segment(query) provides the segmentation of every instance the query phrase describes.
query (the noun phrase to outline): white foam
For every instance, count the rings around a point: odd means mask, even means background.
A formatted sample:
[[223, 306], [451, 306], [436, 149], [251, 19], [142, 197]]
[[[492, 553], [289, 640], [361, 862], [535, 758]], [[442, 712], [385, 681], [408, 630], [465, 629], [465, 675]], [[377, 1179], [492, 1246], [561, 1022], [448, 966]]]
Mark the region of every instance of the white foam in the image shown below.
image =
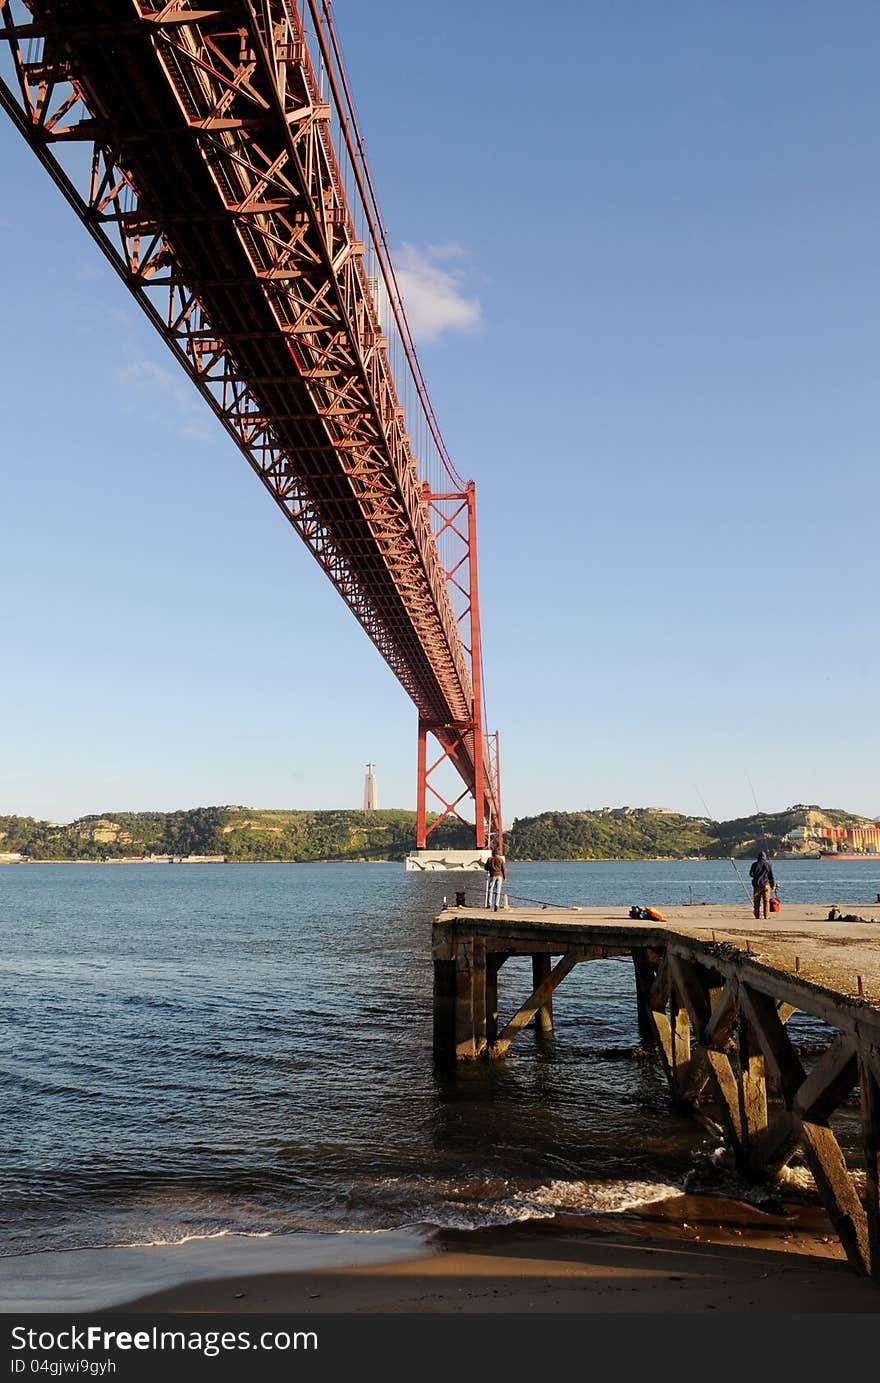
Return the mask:
[[779, 1173], [779, 1181], [791, 1187], [808, 1190], [814, 1187], [815, 1183], [809, 1168], [805, 1166], [796, 1166], [786, 1165]]
[[216, 1240], [232, 1237], [260, 1239], [272, 1237], [272, 1231], [247, 1231], [226, 1229], [212, 1232], [195, 1233], [176, 1238], [171, 1237], [134, 1241], [117, 1246], [127, 1248], [172, 1247], [207, 1240]]
[[622, 1212], [682, 1195], [681, 1187], [667, 1183], [640, 1181], [615, 1181], [603, 1183], [578, 1181], [570, 1182], [555, 1180], [528, 1193], [527, 1201], [533, 1205], [552, 1211], [577, 1211], [597, 1214]]
[[[670, 1183], [637, 1180], [599, 1181], [555, 1179], [534, 1187], [512, 1188], [509, 1183], [486, 1182], [410, 1184], [406, 1198], [409, 1222], [441, 1229], [472, 1229], [497, 1227], [532, 1220], [550, 1219], [557, 1214], [600, 1215], [621, 1213], [684, 1194], [681, 1187]], [[405, 1179], [388, 1179], [383, 1185], [406, 1186]]]

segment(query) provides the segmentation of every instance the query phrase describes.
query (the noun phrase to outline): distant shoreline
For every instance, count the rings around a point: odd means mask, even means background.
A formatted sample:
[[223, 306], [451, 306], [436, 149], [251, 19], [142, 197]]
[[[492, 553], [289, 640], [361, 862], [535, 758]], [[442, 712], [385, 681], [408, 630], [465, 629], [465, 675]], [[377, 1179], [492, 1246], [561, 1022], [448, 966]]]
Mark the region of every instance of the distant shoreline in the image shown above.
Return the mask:
[[[204, 865], [350, 864], [354, 865], [403, 864], [403, 857], [382, 857], [349, 859], [334, 857], [315, 859], [295, 859], [288, 857], [269, 859], [222, 859], [192, 858], [158, 859], [147, 857], [127, 857], [123, 858], [96, 859], [90, 858], [0, 860], [0, 866], [51, 865], [115, 866], [136, 865]], [[541, 864], [587, 864], [610, 863], [632, 864], [641, 863], [695, 863], [706, 864], [749, 861], [753, 855], [738, 856], [616, 856], [568, 857], [508, 859], [510, 865]], [[815, 855], [806, 854], [802, 856], [788, 855], [779, 857], [770, 856], [782, 863], [812, 862], [821, 863]], [[880, 854], [859, 856], [847, 856], [847, 863], [869, 862], [880, 865]], [[479, 871], [465, 870], [459, 872], [472, 873]]]

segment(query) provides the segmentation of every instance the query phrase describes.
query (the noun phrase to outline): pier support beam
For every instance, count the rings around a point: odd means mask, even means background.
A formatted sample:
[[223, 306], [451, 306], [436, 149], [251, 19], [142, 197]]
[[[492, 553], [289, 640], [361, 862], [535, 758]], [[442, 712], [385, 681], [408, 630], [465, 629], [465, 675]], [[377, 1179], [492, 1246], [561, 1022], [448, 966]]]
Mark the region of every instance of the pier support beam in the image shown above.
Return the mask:
[[433, 1015], [433, 1049], [435, 1060], [442, 1062], [454, 1062], [456, 1055], [455, 1045], [456, 973], [455, 959], [434, 959]]
[[669, 999], [670, 1017], [670, 1064], [673, 1090], [677, 1098], [688, 1102], [688, 1092], [691, 1056], [690, 1029], [690, 1021], [686, 1007], [682, 1004], [676, 987], [672, 986]]
[[498, 1033], [498, 973], [506, 957], [503, 953], [495, 952], [488, 952], [486, 958], [486, 1035], [487, 1045], [494, 1043]]
[[479, 1057], [485, 1052], [487, 1043], [487, 949], [485, 939], [475, 938], [473, 944], [473, 966], [472, 989], [474, 1054]]
[[657, 1045], [657, 1036], [651, 1016], [649, 996], [656, 975], [657, 965], [650, 960], [646, 951], [635, 949], [632, 954], [635, 979], [638, 1030], [643, 1047], [653, 1051]]
[[875, 1048], [861, 1054], [860, 1065], [860, 1093], [866, 1172], [865, 1213], [866, 1213], [870, 1270], [872, 1276], [880, 1282], [880, 1052]]
[[[550, 977], [552, 965], [552, 956], [547, 953], [539, 953], [532, 956], [533, 991], [538, 991]], [[545, 1003], [538, 1009], [534, 1019], [537, 1030], [544, 1035], [552, 1035], [553, 1027], [553, 1010], [552, 997], [548, 997]]]
[[807, 1162], [825, 1207], [850, 1261], [858, 1271], [867, 1275], [870, 1270], [866, 1216], [848, 1171], [844, 1157], [834, 1134], [826, 1123], [815, 1123], [802, 1120], [800, 1124], [800, 1141]]
[[481, 938], [459, 938], [455, 948], [455, 1054], [457, 1059], [473, 1059], [481, 1055], [486, 1049], [486, 941]]
[[764, 1059], [756, 1036], [752, 1027], [741, 1014], [739, 1026], [739, 1061], [740, 1071], [739, 1094], [742, 1153], [745, 1161], [766, 1131], [768, 1126], [766, 1085]]
[[488, 1053], [494, 1057], [503, 1056], [518, 1032], [526, 1027], [541, 1007], [545, 1005], [555, 989], [583, 956], [575, 949], [563, 955], [544, 980], [535, 988], [530, 996], [504, 1028]]

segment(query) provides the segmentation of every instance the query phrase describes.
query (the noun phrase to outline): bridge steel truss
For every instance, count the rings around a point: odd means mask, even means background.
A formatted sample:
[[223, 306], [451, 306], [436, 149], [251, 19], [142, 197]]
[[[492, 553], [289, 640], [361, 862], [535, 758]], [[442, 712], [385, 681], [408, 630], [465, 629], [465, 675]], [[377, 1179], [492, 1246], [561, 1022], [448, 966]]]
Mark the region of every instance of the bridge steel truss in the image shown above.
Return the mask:
[[[415, 704], [419, 717], [419, 843], [425, 845], [428, 774], [423, 772], [424, 738], [430, 732], [476, 802], [477, 844], [500, 837], [500, 795], [497, 766], [483, 725], [473, 483], [459, 492], [468, 514], [470, 555], [463, 571], [444, 568], [433, 527], [444, 501], [430, 497], [419, 474], [374, 294], [330, 130], [332, 104], [323, 98], [298, 6], [282, 0], [0, 0], [0, 38], [11, 58], [10, 81], [0, 80], [1, 104], [262, 482], [336, 587]], [[317, 6], [309, 1], [339, 119], [349, 135]], [[461, 592], [469, 621], [467, 645], [461, 635]]]

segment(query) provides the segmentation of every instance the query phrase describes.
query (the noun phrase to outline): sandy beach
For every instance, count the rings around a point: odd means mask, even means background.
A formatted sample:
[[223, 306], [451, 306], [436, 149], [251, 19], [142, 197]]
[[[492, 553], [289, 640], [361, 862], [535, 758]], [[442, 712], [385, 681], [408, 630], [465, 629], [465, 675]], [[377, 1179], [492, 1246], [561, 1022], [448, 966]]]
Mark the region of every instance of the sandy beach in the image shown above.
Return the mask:
[[734, 1311], [871, 1313], [880, 1310], [880, 1285], [858, 1277], [848, 1265], [821, 1208], [810, 1206], [795, 1207], [783, 1214], [766, 1214], [740, 1202], [683, 1196], [634, 1213], [588, 1218], [565, 1217], [490, 1230], [438, 1234], [418, 1253], [389, 1262], [289, 1271], [232, 1274], [210, 1280], [191, 1280], [118, 1306], [126, 1312], [310, 1313], [575, 1312], [597, 1313]]

